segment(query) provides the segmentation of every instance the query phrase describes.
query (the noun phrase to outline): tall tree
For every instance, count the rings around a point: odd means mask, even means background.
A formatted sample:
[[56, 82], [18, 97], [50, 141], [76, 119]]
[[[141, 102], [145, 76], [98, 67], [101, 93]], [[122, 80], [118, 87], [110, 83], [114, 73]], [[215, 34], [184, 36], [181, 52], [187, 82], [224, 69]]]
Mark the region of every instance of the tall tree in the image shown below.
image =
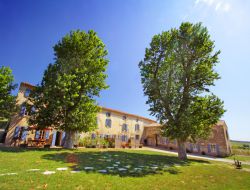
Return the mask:
[[16, 89], [17, 85], [12, 82], [14, 82], [14, 78], [12, 72], [12, 71], [9, 67], [5, 67], [3, 65], [0, 69], [0, 121], [5, 119], [9, 119], [11, 115], [15, 111], [16, 105], [16, 97], [11, 94], [11, 91], [15, 89]]
[[210, 134], [212, 125], [216, 123], [225, 111], [223, 108], [223, 102], [210, 91], [215, 81], [220, 78], [218, 73], [214, 69], [219, 60], [218, 59], [219, 51], [214, 51], [214, 43], [210, 38], [207, 28], [203, 27], [201, 23], [195, 24], [185, 22], [177, 29], [173, 29], [161, 33], [153, 37], [149, 48], [146, 48], [144, 60], [139, 63], [144, 93], [148, 98], [147, 103], [150, 107], [151, 114], [155, 116], [162, 125], [162, 131], [163, 135], [177, 140], [178, 148], [178, 157], [181, 159], [187, 159], [185, 144], [187, 140], [195, 141], [199, 138], [207, 138]]
[[31, 95], [30, 99], [35, 108], [29, 123], [37, 125], [39, 128], [43, 128], [51, 126], [66, 131], [66, 140], [64, 146], [66, 148], [73, 148], [76, 132], [86, 132], [92, 130], [97, 126], [96, 119], [99, 108], [95, 100], [95, 97], [99, 96], [100, 91], [108, 87], [105, 82], [107, 76], [105, 73], [108, 63], [108, 59], [106, 58], [107, 52], [104, 44], [94, 31], [91, 30], [87, 33], [78, 30], [72, 32], [64, 37], [54, 46], [55, 56], [55, 64], [50, 64], [45, 72], [41, 85], [37, 86]]

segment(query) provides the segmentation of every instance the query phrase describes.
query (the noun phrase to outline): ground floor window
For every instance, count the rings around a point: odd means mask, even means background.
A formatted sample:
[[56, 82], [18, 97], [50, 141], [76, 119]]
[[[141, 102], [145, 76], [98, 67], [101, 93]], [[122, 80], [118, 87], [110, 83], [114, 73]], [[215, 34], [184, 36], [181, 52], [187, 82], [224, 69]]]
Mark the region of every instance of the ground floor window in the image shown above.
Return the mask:
[[141, 135], [135, 135], [135, 139], [138, 140], [139, 140], [140, 136]]
[[122, 135], [121, 138], [122, 142], [126, 142], [127, 140], [127, 135]]
[[216, 151], [216, 144], [210, 144], [210, 148], [211, 152], [215, 153]]
[[197, 144], [193, 144], [193, 150], [194, 152], [198, 152], [198, 145]]

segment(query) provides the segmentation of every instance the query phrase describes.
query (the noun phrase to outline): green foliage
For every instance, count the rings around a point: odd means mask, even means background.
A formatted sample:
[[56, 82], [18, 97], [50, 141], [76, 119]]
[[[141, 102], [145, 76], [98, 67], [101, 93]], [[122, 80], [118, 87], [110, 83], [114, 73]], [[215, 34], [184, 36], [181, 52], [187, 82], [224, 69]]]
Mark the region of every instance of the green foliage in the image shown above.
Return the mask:
[[13, 83], [14, 81], [14, 77], [12, 73], [12, 70], [8, 67], [4, 67], [3, 65], [0, 69], [0, 120], [3, 120], [10, 117], [13, 112], [16, 111], [16, 97], [11, 94], [11, 91], [15, 89], [16, 89], [17, 85]]
[[151, 114], [156, 116], [163, 126], [162, 130], [163, 135], [183, 142], [189, 139], [195, 140], [198, 138], [205, 138], [210, 134], [211, 126], [216, 123], [225, 111], [223, 108], [223, 102], [210, 91], [215, 81], [220, 78], [218, 73], [213, 69], [219, 61], [218, 58], [220, 51], [214, 51], [214, 43], [210, 38], [207, 29], [200, 24], [192, 24], [187, 22], [181, 24], [179, 29], [173, 29], [154, 36], [150, 44], [150, 48], [146, 48], [144, 60], [139, 63], [139, 67], [141, 71], [141, 80], [143, 85], [144, 93], [148, 98], [147, 103], [150, 107]]
[[30, 120], [30, 124], [35, 124], [41, 128], [52, 126], [66, 131], [81, 132], [86, 132], [95, 129], [97, 125], [96, 120], [97, 113], [99, 109], [95, 100], [95, 97], [99, 96], [100, 91], [109, 87], [104, 83], [107, 76], [105, 73], [107, 67], [108, 61], [106, 58], [107, 52], [104, 44], [92, 29], [87, 33], [78, 30], [72, 32], [64, 37], [54, 46], [55, 56], [55, 63], [49, 65], [44, 74], [42, 82], [33, 91], [30, 96], [30, 100], [35, 106], [36, 110]]

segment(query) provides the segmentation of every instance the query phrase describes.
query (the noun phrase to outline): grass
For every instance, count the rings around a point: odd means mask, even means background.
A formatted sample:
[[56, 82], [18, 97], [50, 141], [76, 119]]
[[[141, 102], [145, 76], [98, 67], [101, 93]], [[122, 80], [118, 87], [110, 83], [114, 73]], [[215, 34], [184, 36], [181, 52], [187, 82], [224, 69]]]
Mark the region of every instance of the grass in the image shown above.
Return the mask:
[[234, 158], [240, 161], [250, 162], [250, 156], [242, 155], [233, 155], [226, 158], [228, 159], [232, 159], [233, 161]]
[[[15, 172], [19, 175], [0, 176], [0, 189], [94, 189], [130, 189], [141, 189], [145, 190], [150, 189], [226, 189], [250, 189], [250, 172], [234, 169], [233, 165], [216, 162], [190, 159], [186, 162], [181, 162], [174, 156], [155, 152], [140, 150], [102, 150], [94, 149], [72, 150], [65, 150], [61, 149], [55, 150], [33, 149], [7, 148], [0, 148], [0, 174]], [[124, 168], [128, 167], [126, 171], [118, 171], [118, 169], [111, 170], [106, 174], [99, 173], [98, 170], [105, 169], [115, 164], [119, 161], [118, 166]], [[57, 173], [47, 176], [41, 174], [45, 170], [55, 171]], [[56, 171], [57, 167], [70, 167], [68, 171]], [[84, 167], [94, 167], [94, 171], [85, 172]], [[28, 172], [27, 169], [36, 169], [42, 170], [37, 172]], [[82, 172], [73, 174], [70, 171], [70, 170], [79, 170]], [[143, 166], [142, 170], [138, 170], [139, 166]]]

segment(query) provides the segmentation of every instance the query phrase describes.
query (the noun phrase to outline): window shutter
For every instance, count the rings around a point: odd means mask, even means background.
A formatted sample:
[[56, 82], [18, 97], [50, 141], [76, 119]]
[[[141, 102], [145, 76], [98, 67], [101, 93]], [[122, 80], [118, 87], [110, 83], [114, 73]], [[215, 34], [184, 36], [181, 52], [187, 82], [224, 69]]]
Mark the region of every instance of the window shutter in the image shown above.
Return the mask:
[[111, 129], [112, 122], [111, 118], [110, 120], [109, 118], [109, 126]]
[[217, 155], [221, 154], [220, 153], [219, 146], [220, 145], [216, 144], [216, 147]]
[[48, 141], [49, 137], [49, 130], [46, 130], [45, 135], [45, 139], [47, 139]]
[[40, 135], [40, 130], [36, 130], [35, 135], [35, 139], [39, 139]]
[[96, 135], [93, 133], [92, 132], [91, 138], [94, 139], [96, 138]]
[[21, 107], [20, 116], [24, 116], [26, 111], [26, 108], [23, 104]]
[[211, 149], [210, 144], [207, 145], [208, 151], [208, 153], [211, 153]]
[[193, 147], [191, 143], [190, 144], [190, 151], [192, 152], [193, 151]]
[[61, 146], [63, 146], [65, 142], [66, 136], [66, 132], [63, 132], [62, 135]]
[[51, 146], [55, 146], [56, 137], [57, 131], [55, 131], [54, 130], [53, 135]]
[[111, 128], [111, 119], [106, 119], [105, 122], [105, 126]]
[[14, 134], [14, 138], [17, 138], [19, 136], [20, 128], [18, 125], [15, 129]]
[[25, 127], [23, 129], [21, 140], [24, 140], [22, 141], [26, 140], [26, 137], [28, 133], [28, 130], [27, 129], [29, 128]]
[[200, 145], [198, 143], [197, 148], [198, 148], [198, 152], [200, 152]]

